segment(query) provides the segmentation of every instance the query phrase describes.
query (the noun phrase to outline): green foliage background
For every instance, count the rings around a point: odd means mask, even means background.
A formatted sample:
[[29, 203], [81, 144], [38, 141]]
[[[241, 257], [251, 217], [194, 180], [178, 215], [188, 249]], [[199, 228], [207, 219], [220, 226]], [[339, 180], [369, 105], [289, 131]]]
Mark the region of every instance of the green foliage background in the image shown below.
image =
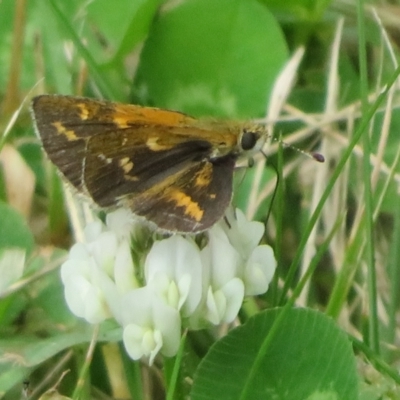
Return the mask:
[[[7, 291], [0, 294], [0, 398], [20, 399], [24, 380], [29, 379], [32, 398], [45, 398], [44, 392], [55, 385], [64, 370], [70, 371], [56, 388], [61, 394], [75, 398], [102, 398], [237, 399], [400, 399], [400, 376], [394, 368], [398, 363], [399, 347], [398, 318], [400, 279], [399, 266], [400, 230], [398, 187], [399, 127], [398, 89], [393, 86], [393, 96], [382, 88], [390, 89], [397, 75], [399, 25], [389, 17], [399, 12], [399, 3], [373, 2], [382, 27], [364, 2], [245, 0], [196, 0], [174, 1], [150, 0], [68, 0], [3, 0], [0, 4], [0, 39], [1, 149], [14, 149], [7, 158], [0, 157], [0, 256], [9, 248], [26, 251], [24, 275]], [[234, 203], [249, 212], [252, 190], [267, 193], [252, 215], [264, 222], [270, 209], [266, 240], [273, 245], [278, 262], [277, 278], [266, 296], [245, 302], [239, 319], [242, 326], [223, 337], [219, 329], [189, 333], [183, 351], [174, 359], [161, 360], [152, 368], [128, 359], [119, 343], [121, 331], [111, 322], [102, 325], [91, 364], [84, 358], [94, 329], [71, 315], [64, 302], [58, 268], [73, 240], [60, 179], [45, 158], [31, 125], [28, 107], [31, 96], [44, 92], [90, 96], [178, 110], [194, 115], [238, 120], [264, 117], [272, 100], [272, 90], [278, 76], [300, 45], [306, 49], [295, 82], [274, 131], [301, 149], [323, 148], [328, 172], [323, 188], [316, 186], [316, 164], [294, 150], [270, 153], [258, 187], [253, 186], [258, 173], [253, 169], [237, 177]], [[337, 64], [332, 58], [334, 38], [342, 17], [345, 18]], [[26, 174], [12, 186], [8, 178], [22, 159]], [[314, 193], [327, 194], [312, 218]], [[311, 242], [314, 256], [301, 268], [301, 259]], [[277, 170], [281, 178], [273, 203], [272, 194]], [[17, 193], [29, 184], [33, 187], [30, 197]], [[82, 377], [84, 384], [77, 391], [78, 377]], [[316, 235], [310, 230], [318, 220]], [[17, 205], [22, 196], [26, 208]], [[385, 32], [393, 34], [385, 42]], [[328, 75], [334, 69], [336, 79]]]

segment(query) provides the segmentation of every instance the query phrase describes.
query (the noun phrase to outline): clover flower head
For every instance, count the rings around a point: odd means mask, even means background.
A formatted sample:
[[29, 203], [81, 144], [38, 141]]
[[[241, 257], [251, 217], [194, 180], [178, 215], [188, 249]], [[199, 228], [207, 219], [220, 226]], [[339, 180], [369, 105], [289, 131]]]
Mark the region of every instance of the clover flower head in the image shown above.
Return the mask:
[[151, 365], [159, 353], [167, 357], [175, 355], [178, 350], [182, 325], [194, 329], [231, 322], [237, 317], [245, 295], [257, 295], [265, 292], [272, 278], [276, 265], [272, 249], [266, 245], [258, 245], [265, 229], [261, 223], [248, 221], [240, 210], [229, 212], [226, 218], [215, 225], [198, 240], [191, 236], [173, 235], [152, 241], [152, 247], [131, 246], [137, 238], [143, 236], [143, 227], [136, 224], [130, 212], [126, 210], [117, 210], [107, 216], [105, 224], [99, 220], [93, 222], [85, 228], [85, 243], [77, 243], [70, 250], [68, 260], [62, 265], [61, 272], [67, 303], [73, 313], [91, 323], [99, 323], [112, 316], [123, 328], [122, 339], [128, 355], [135, 360], [146, 357]]

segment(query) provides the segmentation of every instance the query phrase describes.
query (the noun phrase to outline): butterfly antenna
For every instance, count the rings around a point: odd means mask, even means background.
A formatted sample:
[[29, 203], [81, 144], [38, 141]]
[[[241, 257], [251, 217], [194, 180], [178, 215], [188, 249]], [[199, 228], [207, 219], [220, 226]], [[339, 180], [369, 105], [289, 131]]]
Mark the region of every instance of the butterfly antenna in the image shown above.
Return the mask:
[[288, 143], [283, 141], [280, 139], [271, 136], [271, 139], [276, 142], [277, 142], [281, 145], [286, 148], [289, 148], [313, 160], [318, 162], [323, 163], [325, 160], [324, 156], [320, 153], [316, 152], [309, 152], [301, 149]]
[[320, 153], [316, 152], [308, 152], [292, 145], [278, 139], [273, 139], [278, 141], [283, 147], [292, 149], [293, 150], [313, 160], [318, 162], [323, 163], [325, 160], [324, 156]]

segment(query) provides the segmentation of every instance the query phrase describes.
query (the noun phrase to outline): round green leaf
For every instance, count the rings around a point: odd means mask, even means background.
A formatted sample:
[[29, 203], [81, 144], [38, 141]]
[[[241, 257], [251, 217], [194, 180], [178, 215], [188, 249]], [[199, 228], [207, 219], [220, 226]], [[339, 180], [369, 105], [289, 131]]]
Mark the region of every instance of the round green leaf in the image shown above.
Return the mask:
[[268, 9], [255, 0], [188, 0], [166, 10], [154, 24], [142, 52], [134, 86], [139, 101], [151, 105], [184, 111], [193, 115], [201, 115], [243, 118], [260, 117], [264, 115], [271, 89], [276, 78], [288, 57], [288, 52], [283, 35], [276, 21]]
[[[307, 399], [354, 400], [358, 399], [358, 381], [355, 360], [350, 342], [345, 333], [338, 328], [333, 321], [319, 312], [307, 309], [291, 309], [280, 324], [277, 332], [262, 358], [261, 363], [256, 367], [255, 361], [270, 330], [282, 309], [273, 309], [259, 314], [252, 318], [244, 325], [232, 331], [213, 346], [197, 370], [191, 396], [192, 400], [203, 399], [255, 399], [303, 400]], [[248, 383], [248, 392], [244, 395], [243, 390]], [[251, 374], [254, 374], [251, 382], [247, 382]]]

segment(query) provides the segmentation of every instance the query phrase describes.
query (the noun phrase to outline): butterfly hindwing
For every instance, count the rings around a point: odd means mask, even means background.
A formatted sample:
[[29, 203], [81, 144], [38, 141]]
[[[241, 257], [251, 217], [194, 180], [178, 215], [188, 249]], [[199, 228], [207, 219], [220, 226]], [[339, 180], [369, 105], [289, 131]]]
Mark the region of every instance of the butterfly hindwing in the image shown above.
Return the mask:
[[136, 213], [153, 222], [162, 229], [181, 232], [195, 232], [204, 230], [209, 228], [222, 217], [231, 200], [232, 194], [232, 183], [235, 160], [232, 156], [227, 156], [214, 162], [206, 160], [189, 164], [174, 174], [140, 194], [131, 198], [127, 197], [126, 201]]

